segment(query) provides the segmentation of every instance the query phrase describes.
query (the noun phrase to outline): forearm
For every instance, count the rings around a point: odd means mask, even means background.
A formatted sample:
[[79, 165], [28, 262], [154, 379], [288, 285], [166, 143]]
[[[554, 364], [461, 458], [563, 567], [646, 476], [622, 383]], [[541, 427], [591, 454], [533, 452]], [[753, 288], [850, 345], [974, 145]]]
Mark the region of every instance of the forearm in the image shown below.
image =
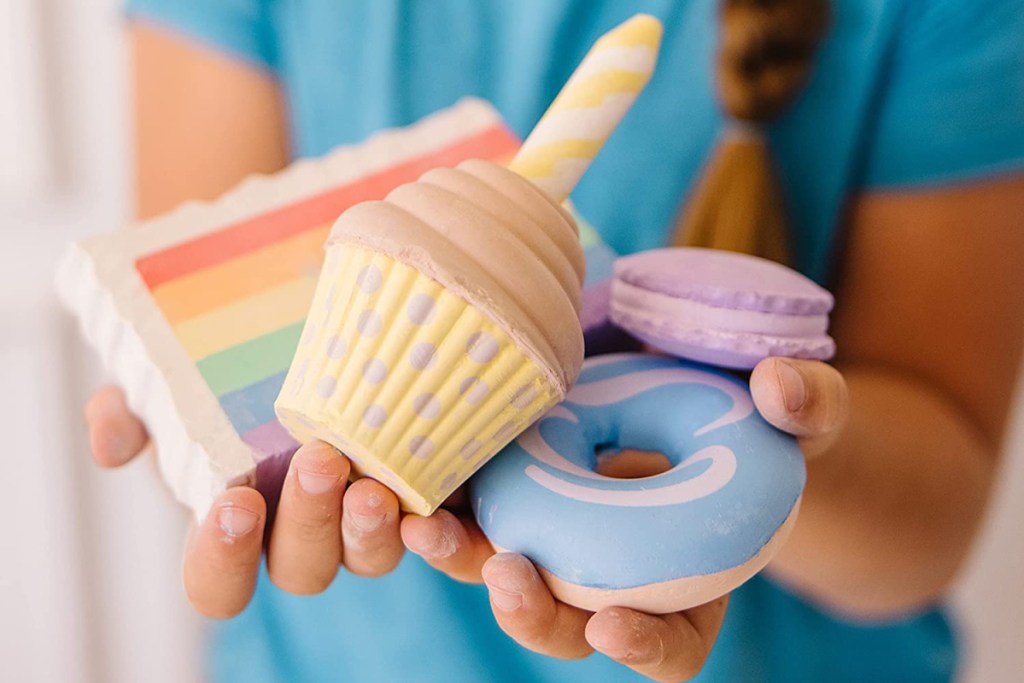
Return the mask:
[[250, 174], [276, 172], [289, 161], [284, 106], [279, 87], [269, 73], [180, 38], [176, 35], [147, 24], [132, 24], [130, 30], [134, 79], [135, 157], [137, 192], [137, 214], [143, 219], [162, 213], [189, 199], [212, 200]]
[[850, 417], [829, 451], [808, 462], [808, 481], [798, 522], [789, 541], [768, 569], [774, 578], [824, 606], [859, 617], [876, 617], [908, 612], [928, 604], [945, 590], [967, 553], [984, 509], [996, 459], [995, 446], [986, 442], [968, 419], [927, 385], [873, 368], [842, 367], [850, 392]]

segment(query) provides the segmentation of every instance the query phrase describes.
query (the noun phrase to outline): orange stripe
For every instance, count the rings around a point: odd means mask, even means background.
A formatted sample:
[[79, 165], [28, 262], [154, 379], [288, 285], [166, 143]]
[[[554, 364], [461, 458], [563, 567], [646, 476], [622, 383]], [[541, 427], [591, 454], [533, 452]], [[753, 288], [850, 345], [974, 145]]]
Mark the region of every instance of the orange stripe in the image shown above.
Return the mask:
[[314, 279], [321, 269], [324, 255], [323, 245], [329, 235], [330, 225], [321, 224], [317, 229], [266, 246], [227, 262], [184, 275], [155, 288], [152, 294], [167, 320], [172, 326], [305, 275]]
[[150, 290], [186, 274], [223, 263], [241, 255], [333, 221], [342, 211], [359, 202], [382, 198], [393, 188], [402, 183], [413, 181], [429, 169], [440, 166], [452, 166], [469, 157], [487, 158], [506, 157], [518, 149], [519, 141], [507, 128], [500, 124], [445, 148], [392, 167], [354, 182], [267, 213], [193, 240], [150, 255], [136, 261], [137, 269]]

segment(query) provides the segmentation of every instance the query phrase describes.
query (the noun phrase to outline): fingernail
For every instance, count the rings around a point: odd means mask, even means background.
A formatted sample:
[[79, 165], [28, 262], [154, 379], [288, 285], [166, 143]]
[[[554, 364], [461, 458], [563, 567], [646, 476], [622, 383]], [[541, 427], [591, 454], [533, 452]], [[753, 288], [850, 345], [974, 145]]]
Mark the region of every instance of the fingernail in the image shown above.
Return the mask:
[[362, 514], [349, 511], [348, 515], [351, 526], [361, 533], [368, 533], [373, 532], [381, 528], [387, 520], [386, 514]]
[[806, 398], [806, 389], [803, 376], [794, 366], [784, 361], [779, 361], [776, 365], [776, 373], [782, 390], [784, 403], [788, 412], [795, 413], [800, 411], [804, 405]]
[[334, 489], [338, 484], [340, 477], [336, 475], [325, 474], [297, 469], [297, 476], [298, 482], [302, 490], [311, 495], [320, 495], [328, 492]]
[[[483, 577], [490, 592], [491, 598], [496, 608], [506, 612], [511, 612], [519, 609], [523, 604], [523, 594], [522, 590], [524, 578], [521, 565], [523, 559], [513, 557], [509, 555], [497, 555], [486, 564], [483, 569]], [[519, 569], [519, 576], [515, 573]]]
[[223, 532], [233, 538], [240, 537], [252, 531], [258, 523], [259, 517], [257, 514], [243, 508], [232, 505], [224, 505], [219, 509], [218, 516], [219, 525]]
[[522, 607], [523, 601], [523, 594], [497, 587], [493, 584], [488, 584], [491, 600], [495, 607], [500, 610], [506, 612], [512, 612], [517, 610]]

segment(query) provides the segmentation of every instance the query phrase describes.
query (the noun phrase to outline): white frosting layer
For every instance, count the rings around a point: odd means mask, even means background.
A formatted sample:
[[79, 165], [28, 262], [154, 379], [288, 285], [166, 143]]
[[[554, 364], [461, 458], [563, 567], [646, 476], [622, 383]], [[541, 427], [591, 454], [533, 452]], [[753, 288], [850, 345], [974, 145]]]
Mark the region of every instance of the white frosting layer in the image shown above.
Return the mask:
[[721, 332], [756, 333], [784, 337], [820, 337], [827, 331], [829, 318], [827, 314], [815, 315], [789, 315], [781, 313], [734, 309], [705, 304], [695, 300], [676, 297], [641, 288], [616, 278], [612, 285], [612, 305], [628, 311], [635, 317], [649, 317], [650, 324], [669, 327], [676, 326], [687, 328], [706, 328]]

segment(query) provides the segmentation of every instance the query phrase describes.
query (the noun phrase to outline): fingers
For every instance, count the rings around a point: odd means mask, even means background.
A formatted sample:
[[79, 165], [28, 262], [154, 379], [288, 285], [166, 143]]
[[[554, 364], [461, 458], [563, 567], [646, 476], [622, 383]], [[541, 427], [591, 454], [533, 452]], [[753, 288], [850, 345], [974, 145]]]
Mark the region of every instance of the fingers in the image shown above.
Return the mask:
[[346, 568], [357, 575], [372, 577], [384, 575], [396, 567], [405, 551], [399, 532], [399, 503], [394, 493], [375, 480], [364, 478], [353, 483], [345, 494], [341, 527], [343, 542], [343, 557]]
[[128, 410], [123, 392], [117, 387], [107, 386], [95, 393], [85, 405], [84, 414], [89, 429], [91, 450], [96, 463], [103, 467], [119, 467], [130, 461], [146, 447], [148, 437], [142, 423]]
[[724, 616], [728, 598], [724, 597], [716, 601], [684, 612], [665, 615], [651, 615], [620, 607], [608, 608], [597, 613], [587, 623], [585, 632], [587, 642], [596, 650], [643, 675], [658, 681], [674, 682], [690, 680], [700, 671], [716, 639]]
[[342, 557], [342, 544], [340, 526], [342, 498], [350, 468], [350, 462], [330, 445], [315, 441], [301, 447], [293, 457], [283, 487], [268, 547], [268, 573], [272, 581], [282, 589], [295, 594], [311, 594], [323, 591], [336, 576]]
[[833, 367], [821, 362], [783, 358], [767, 358], [755, 367], [750, 380], [751, 392], [758, 409], [767, 421], [782, 430], [802, 438], [801, 445], [809, 458], [829, 448], [845, 421], [848, 411], [848, 395], [846, 383], [841, 374]]
[[462, 521], [449, 510], [441, 508], [428, 517], [409, 515], [403, 520], [401, 527], [401, 539], [411, 551], [421, 556], [433, 567], [457, 580], [469, 583], [481, 583], [481, 567], [494, 553], [494, 549], [475, 523]]
[[245, 486], [228, 490], [218, 498], [204, 522], [192, 532], [186, 549], [183, 573], [185, 589], [191, 603], [198, 612], [210, 618], [229, 618], [241, 612], [249, 602], [255, 588], [262, 547], [262, 537], [266, 516], [265, 502], [258, 492]]
[[565, 659], [575, 659], [587, 656], [593, 650], [584, 635], [590, 613], [556, 601], [531, 562], [524, 557], [510, 553], [503, 553], [494, 556], [483, 565], [482, 574], [489, 590], [492, 610], [499, 625], [505, 632], [522, 646], [539, 653]]

